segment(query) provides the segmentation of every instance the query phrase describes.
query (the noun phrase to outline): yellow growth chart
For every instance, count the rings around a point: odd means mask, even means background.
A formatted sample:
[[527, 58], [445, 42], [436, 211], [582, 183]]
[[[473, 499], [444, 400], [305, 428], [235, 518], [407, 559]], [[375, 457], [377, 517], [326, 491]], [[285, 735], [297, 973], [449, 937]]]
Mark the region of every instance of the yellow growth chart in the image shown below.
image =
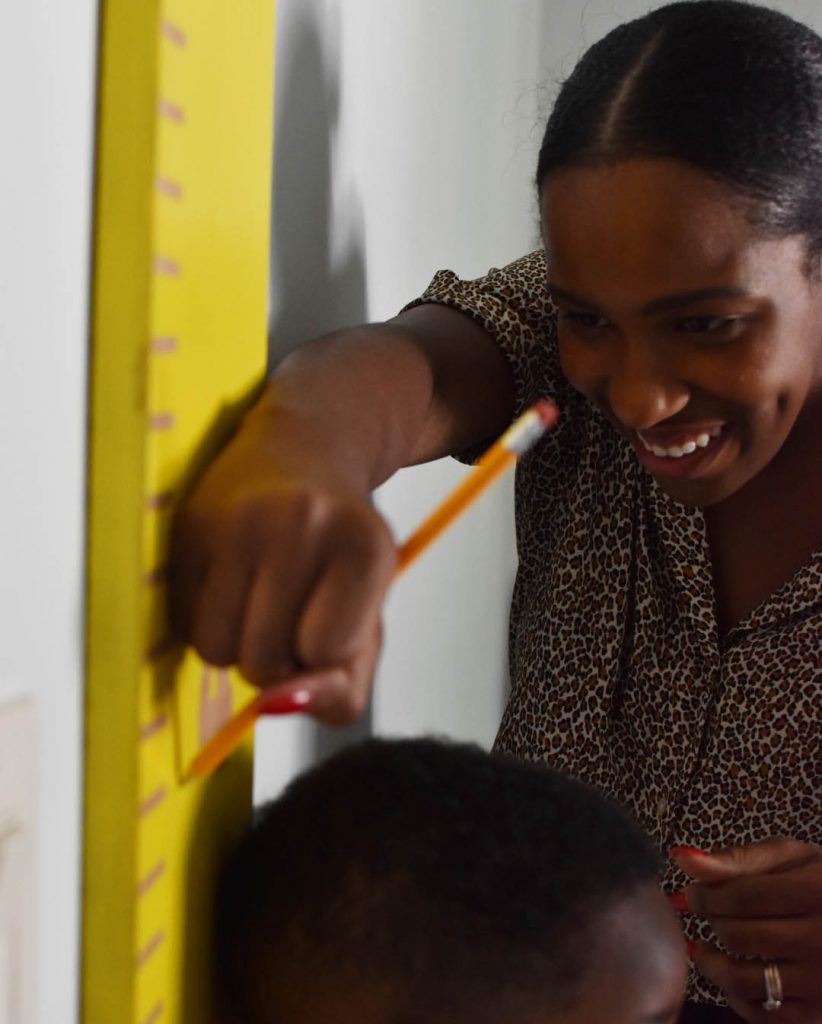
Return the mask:
[[209, 948], [214, 873], [223, 849], [245, 823], [251, 808], [251, 751], [248, 743], [209, 779], [181, 784], [181, 774], [206, 739], [249, 698], [250, 689], [224, 671], [210, 669], [171, 642], [166, 627], [165, 580], [170, 517], [183, 489], [265, 373], [274, 41], [274, 0], [138, 0], [102, 0], [91, 388], [82, 1019], [85, 1024], [208, 1024], [213, 1018]]

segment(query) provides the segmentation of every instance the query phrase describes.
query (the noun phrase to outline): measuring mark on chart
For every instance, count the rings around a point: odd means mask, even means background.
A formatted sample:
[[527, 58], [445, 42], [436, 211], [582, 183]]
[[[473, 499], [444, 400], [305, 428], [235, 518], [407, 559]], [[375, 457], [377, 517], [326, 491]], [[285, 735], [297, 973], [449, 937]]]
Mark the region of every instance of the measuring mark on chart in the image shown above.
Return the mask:
[[161, 31], [163, 36], [171, 42], [181, 48], [185, 48], [187, 44], [187, 37], [185, 32], [175, 24], [165, 19], [161, 24]]
[[144, 581], [147, 586], [156, 586], [165, 582], [168, 574], [168, 563], [163, 563], [148, 572], [145, 576]]
[[168, 715], [162, 714], [152, 721], [141, 727], [140, 734], [140, 739], [144, 742], [150, 739], [164, 729], [168, 723]]
[[172, 489], [148, 495], [145, 501], [146, 508], [151, 511], [158, 511], [167, 508], [172, 504], [174, 497], [174, 493]]
[[172, 258], [159, 254], [153, 258], [153, 265], [155, 273], [161, 276], [171, 276], [176, 277], [180, 275], [182, 270], [180, 263]]
[[153, 935], [146, 945], [136, 953], [136, 967], [139, 968], [144, 966], [155, 952], [158, 950], [165, 940], [165, 932], [161, 930]]
[[165, 1005], [161, 1002], [154, 1007], [147, 1017], [142, 1020], [139, 1024], [156, 1024], [161, 1018], [165, 1011]]
[[165, 786], [161, 786], [152, 793], [140, 803], [138, 813], [141, 818], [145, 817], [160, 805], [165, 799], [167, 795], [167, 790]]
[[154, 885], [164, 874], [166, 867], [165, 861], [161, 860], [138, 882], [137, 889], [137, 894], [138, 898], [142, 898], [151, 890]]
[[181, 124], [185, 123], [185, 112], [183, 108], [164, 98], [160, 98], [158, 102], [158, 110], [161, 116], [176, 123]]
[[158, 176], [156, 183], [157, 190], [163, 195], [177, 200], [182, 199], [182, 185], [178, 182], [165, 176]]
[[179, 349], [178, 339], [173, 336], [157, 336], [151, 340], [151, 351], [156, 354], [163, 354], [175, 352]]
[[173, 412], [165, 411], [149, 414], [149, 429], [153, 431], [164, 431], [172, 429], [176, 422], [176, 418]]

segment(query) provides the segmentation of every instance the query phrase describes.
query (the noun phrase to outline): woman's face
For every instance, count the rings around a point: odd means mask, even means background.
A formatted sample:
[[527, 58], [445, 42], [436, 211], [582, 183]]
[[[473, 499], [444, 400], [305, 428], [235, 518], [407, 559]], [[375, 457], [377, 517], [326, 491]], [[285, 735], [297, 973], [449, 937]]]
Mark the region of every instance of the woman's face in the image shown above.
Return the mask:
[[636, 159], [608, 167], [568, 169], [551, 177], [543, 190], [541, 209], [548, 257], [550, 293], [559, 311], [560, 356], [565, 374], [631, 440], [639, 460], [673, 498], [687, 505], [707, 506], [721, 501], [753, 480], [790, 442], [801, 443], [801, 431], [792, 431], [797, 422], [820, 417], [822, 406], [822, 282], [804, 272], [805, 241], [796, 235], [773, 241], [758, 238], [735, 194], [693, 168], [672, 160]]

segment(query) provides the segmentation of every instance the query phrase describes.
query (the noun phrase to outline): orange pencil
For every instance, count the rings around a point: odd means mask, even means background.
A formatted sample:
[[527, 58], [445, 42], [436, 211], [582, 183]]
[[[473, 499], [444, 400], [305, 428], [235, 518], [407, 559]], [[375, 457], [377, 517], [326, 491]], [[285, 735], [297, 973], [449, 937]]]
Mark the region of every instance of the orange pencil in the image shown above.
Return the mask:
[[[515, 421], [512, 425], [477, 462], [475, 468], [399, 548], [397, 575], [401, 574], [456, 518], [520, 456], [526, 452], [558, 418], [558, 409], [550, 400], [540, 400]], [[252, 727], [257, 718], [266, 713], [266, 706], [275, 699], [279, 688], [277, 684], [263, 690], [209, 740], [192, 761], [184, 779], [207, 775], [229, 756]]]
[[474, 472], [468, 475], [401, 546], [399, 552], [397, 575], [403, 572], [420, 553], [434, 540], [505, 470], [527, 451], [558, 418], [558, 411], [554, 403], [548, 400], [539, 400], [512, 424], [476, 463]]

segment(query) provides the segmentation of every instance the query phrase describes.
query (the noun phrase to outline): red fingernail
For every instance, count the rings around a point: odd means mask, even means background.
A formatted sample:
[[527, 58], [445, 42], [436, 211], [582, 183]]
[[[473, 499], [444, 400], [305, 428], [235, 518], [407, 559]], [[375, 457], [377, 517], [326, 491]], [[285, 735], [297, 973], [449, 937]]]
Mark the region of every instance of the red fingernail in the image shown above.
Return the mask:
[[673, 909], [680, 913], [686, 912], [690, 911], [685, 894], [683, 890], [679, 890], [667, 894], [667, 897]]
[[672, 856], [676, 856], [680, 854], [685, 854], [695, 856], [707, 857], [711, 855], [709, 852], [692, 846], [684, 845], [675, 845], [670, 848], [670, 852]]
[[695, 960], [695, 956], [697, 951], [697, 945], [696, 940], [690, 938], [687, 942], [687, 956], [689, 961], [692, 962]]
[[282, 715], [306, 710], [311, 702], [312, 696], [309, 690], [298, 690], [275, 693], [263, 703], [259, 712], [264, 715]]

